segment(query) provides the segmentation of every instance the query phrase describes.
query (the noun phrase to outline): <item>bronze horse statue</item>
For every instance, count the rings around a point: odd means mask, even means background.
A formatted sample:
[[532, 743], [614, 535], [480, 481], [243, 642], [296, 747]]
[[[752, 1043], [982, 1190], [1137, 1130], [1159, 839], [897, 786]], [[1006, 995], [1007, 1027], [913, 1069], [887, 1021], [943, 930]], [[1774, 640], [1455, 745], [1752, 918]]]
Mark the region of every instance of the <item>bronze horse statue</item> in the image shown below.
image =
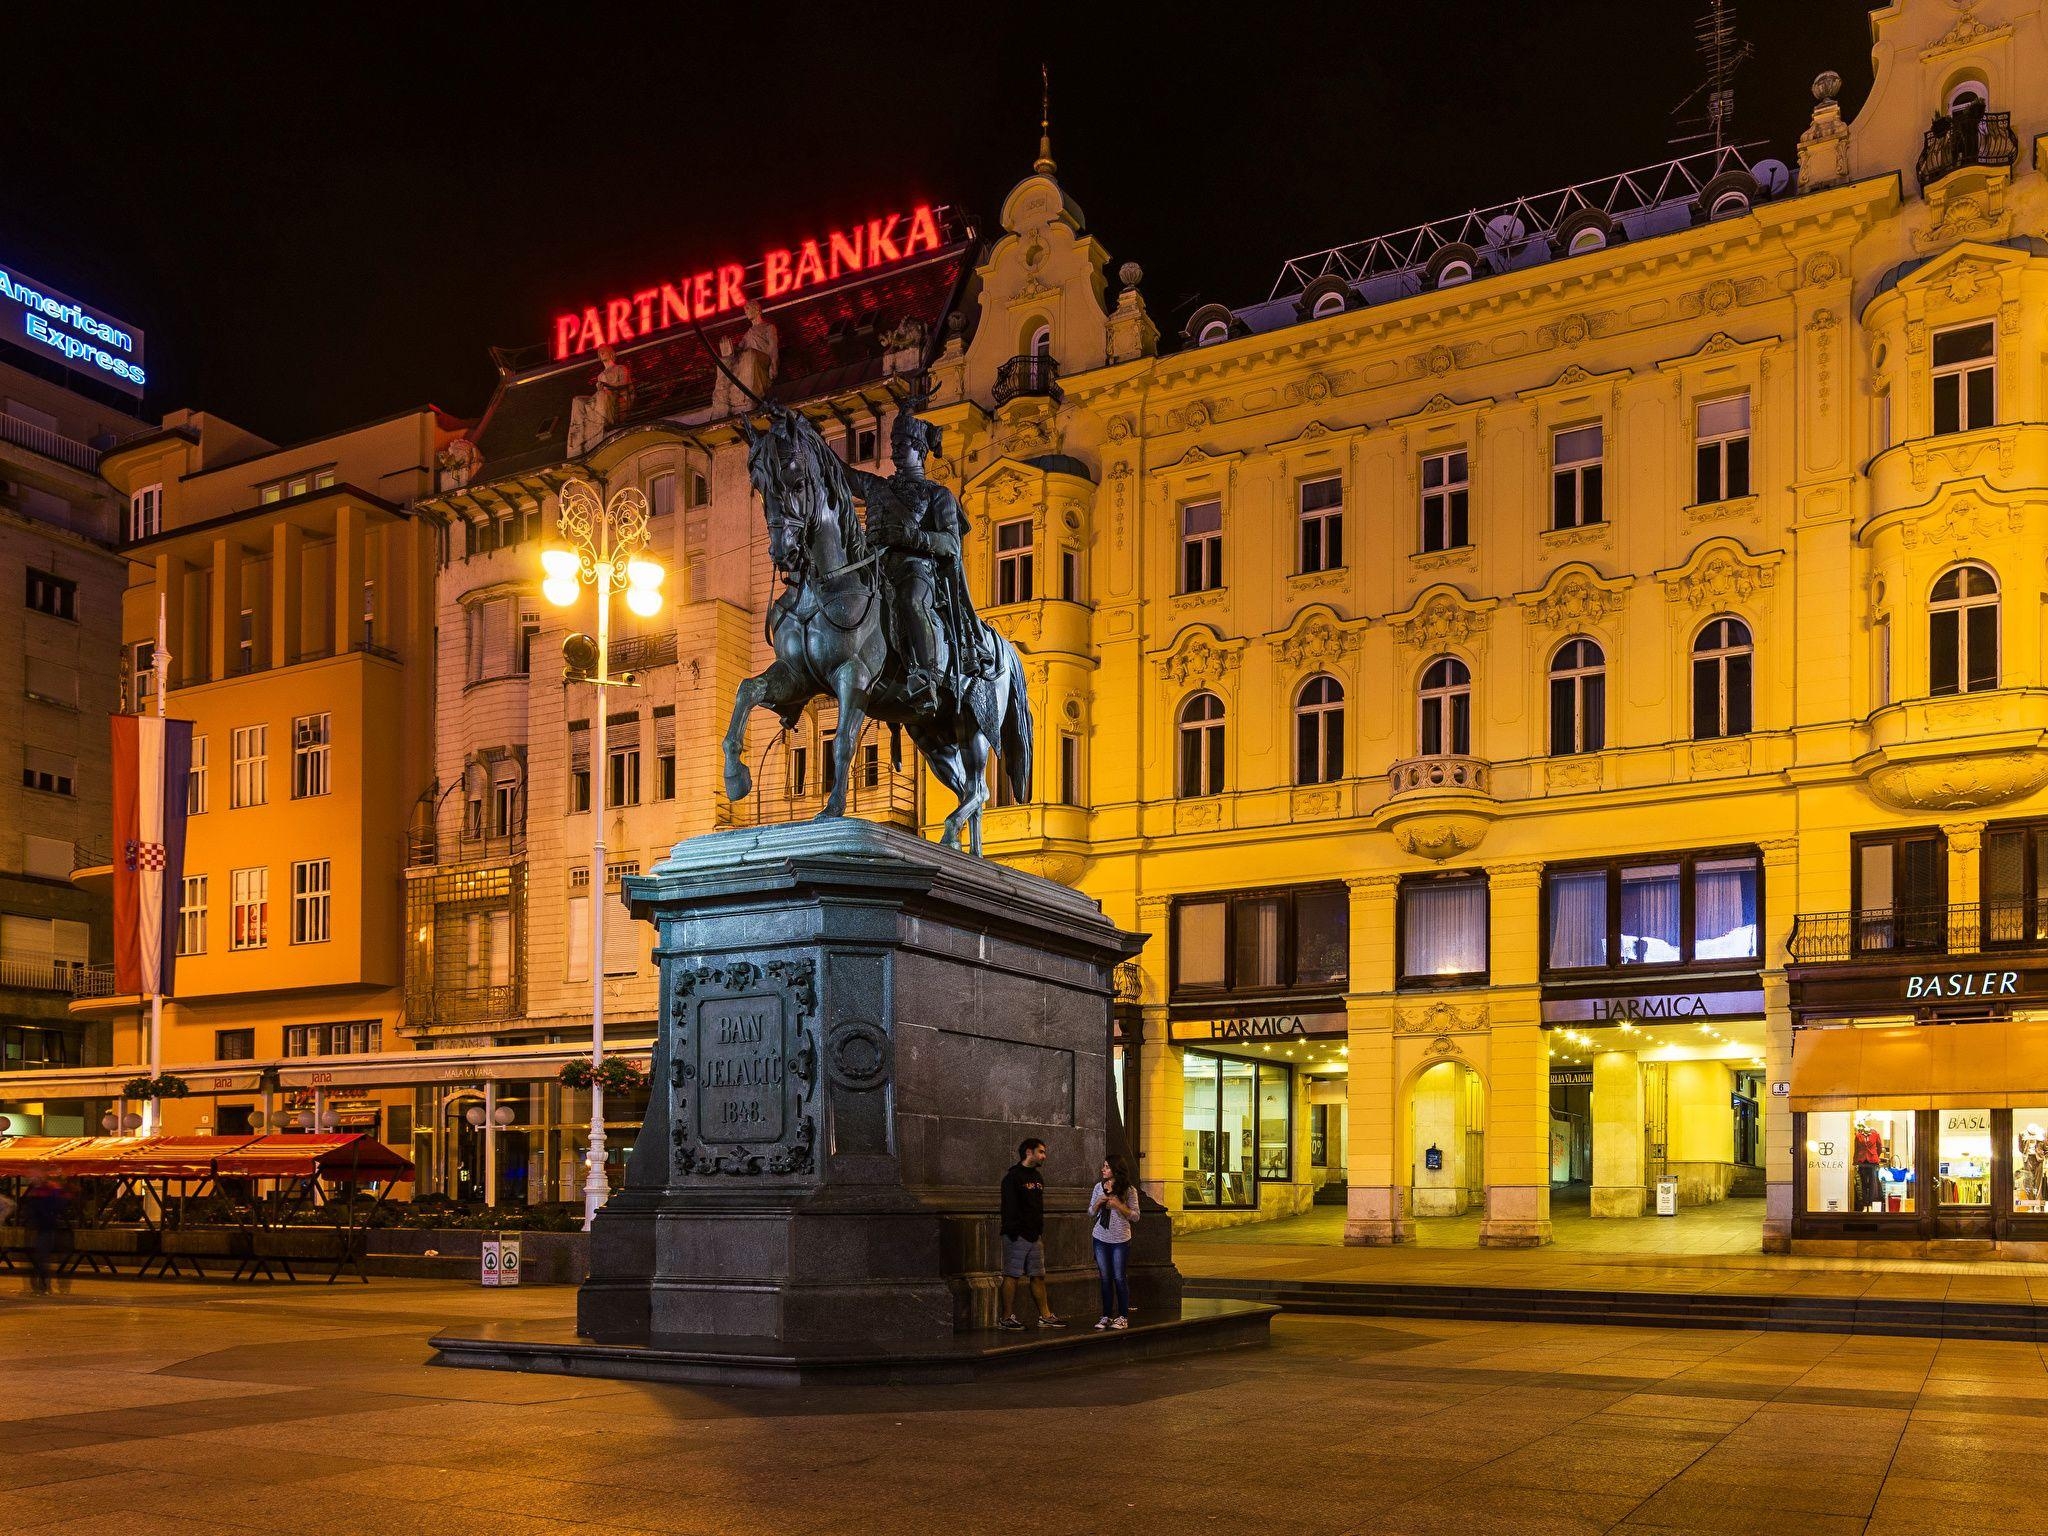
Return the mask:
[[785, 582], [765, 626], [776, 659], [764, 672], [741, 682], [723, 745], [725, 791], [736, 802], [753, 787], [743, 753], [746, 719], [756, 706], [771, 709], [789, 729], [814, 697], [829, 696], [838, 703], [834, 783], [819, 817], [841, 817], [862, 731], [869, 719], [900, 726], [959, 802], [945, 822], [940, 843], [957, 849], [964, 826], [972, 854], [981, 853], [981, 816], [989, 798], [986, 764], [994, 750], [1016, 799], [1030, 798], [1032, 719], [1021, 662], [1009, 641], [974, 616], [980, 654], [994, 659], [984, 670], [956, 664], [954, 685], [921, 703], [904, 686], [905, 663], [892, 633], [889, 573], [856, 510], [851, 477], [812, 422], [799, 412], [762, 401], [770, 422], [764, 431], [743, 415], [735, 420], [749, 447], [749, 477], [765, 506], [772, 559]]

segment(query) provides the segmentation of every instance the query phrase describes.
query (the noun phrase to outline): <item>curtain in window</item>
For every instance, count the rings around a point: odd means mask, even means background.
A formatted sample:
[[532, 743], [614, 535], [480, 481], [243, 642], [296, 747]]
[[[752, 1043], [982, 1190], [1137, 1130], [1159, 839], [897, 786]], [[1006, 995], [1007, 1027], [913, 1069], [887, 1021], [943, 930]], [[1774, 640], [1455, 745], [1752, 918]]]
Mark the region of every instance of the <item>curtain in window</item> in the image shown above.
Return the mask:
[[1482, 879], [1416, 883], [1404, 887], [1402, 976], [1409, 978], [1446, 977], [1482, 974], [1487, 970], [1487, 883]]
[[1694, 884], [1695, 919], [1694, 958], [1700, 960], [1751, 958], [1757, 957], [1757, 866], [1753, 858], [1702, 860], [1695, 865]]
[[1550, 967], [1559, 968], [1604, 967], [1607, 963], [1607, 874], [1604, 869], [1556, 874], [1550, 882]]
[[1679, 866], [1673, 864], [1629, 868], [1621, 871], [1621, 964], [1658, 964], [1678, 962], [1682, 957], [1681, 943]]

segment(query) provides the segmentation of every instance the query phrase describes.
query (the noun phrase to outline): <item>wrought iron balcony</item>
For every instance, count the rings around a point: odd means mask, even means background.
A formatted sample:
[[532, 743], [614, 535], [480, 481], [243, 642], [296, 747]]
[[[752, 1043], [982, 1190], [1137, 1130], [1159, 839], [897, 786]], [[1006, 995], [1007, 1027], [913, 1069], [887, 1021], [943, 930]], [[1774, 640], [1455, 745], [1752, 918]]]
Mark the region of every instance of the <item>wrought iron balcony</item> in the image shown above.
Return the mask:
[[1915, 168], [1922, 189], [1961, 168], [1972, 166], [2009, 166], [2016, 160], [2018, 145], [2010, 124], [2010, 112], [1985, 112], [1976, 114], [1960, 113], [1938, 119], [1925, 135]]
[[1417, 757], [1396, 762], [1387, 772], [1392, 797], [1427, 793], [1450, 794], [1490, 795], [1490, 764], [1469, 756], [1437, 755]]
[[677, 635], [673, 631], [614, 640], [610, 647], [610, 669], [613, 675], [624, 672], [645, 670], [652, 667], [675, 664], [678, 654]]
[[1050, 355], [1033, 353], [1014, 357], [999, 366], [993, 391], [994, 402], [999, 406], [1019, 397], [1045, 397], [1057, 404], [1064, 398], [1057, 382], [1058, 365]]
[[1947, 905], [1927, 904], [1796, 916], [1789, 949], [1794, 964], [1822, 964], [1880, 960], [1890, 957], [1973, 955], [2026, 948], [2048, 948], [2048, 905], [2023, 899]]

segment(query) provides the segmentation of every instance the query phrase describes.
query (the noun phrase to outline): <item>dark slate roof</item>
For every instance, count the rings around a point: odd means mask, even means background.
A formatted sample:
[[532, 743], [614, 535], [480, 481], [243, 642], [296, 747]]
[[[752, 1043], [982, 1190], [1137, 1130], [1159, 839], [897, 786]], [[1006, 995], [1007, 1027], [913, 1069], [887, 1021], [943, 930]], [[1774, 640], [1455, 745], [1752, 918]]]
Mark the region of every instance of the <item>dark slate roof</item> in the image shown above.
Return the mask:
[[1070, 475], [1093, 481], [1093, 476], [1085, 463], [1073, 456], [1061, 453], [1053, 453], [1033, 457], [1025, 461], [1030, 465], [1047, 471]]
[[[928, 338], [940, 338], [972, 264], [973, 241], [961, 241], [911, 264], [762, 307], [779, 332], [779, 363], [772, 398], [790, 404], [849, 393], [883, 379], [884, 336], [906, 319], [922, 320]], [[483, 461], [479, 481], [529, 470], [563, 460], [572, 399], [590, 393], [602, 363], [594, 355], [506, 375], [500, 382], [474, 436]], [[680, 328], [618, 348], [619, 359], [630, 371], [634, 394], [621, 426], [686, 413], [709, 404], [717, 375], [712, 357], [692, 329]], [[748, 324], [742, 314], [705, 326], [713, 350], [726, 336], [738, 337]]]

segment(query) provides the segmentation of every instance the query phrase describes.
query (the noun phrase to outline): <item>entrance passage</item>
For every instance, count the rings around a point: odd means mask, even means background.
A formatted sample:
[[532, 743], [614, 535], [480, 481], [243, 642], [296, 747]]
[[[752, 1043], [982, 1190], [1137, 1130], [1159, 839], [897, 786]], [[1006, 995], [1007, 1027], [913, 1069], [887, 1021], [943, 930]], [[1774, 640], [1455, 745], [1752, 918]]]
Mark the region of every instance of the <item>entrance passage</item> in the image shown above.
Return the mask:
[[1409, 1091], [1407, 1119], [1411, 1152], [1409, 1206], [1418, 1224], [1435, 1219], [1483, 1216], [1485, 1201], [1485, 1116], [1484, 1085], [1477, 1072], [1462, 1063], [1445, 1060], [1419, 1073]]

